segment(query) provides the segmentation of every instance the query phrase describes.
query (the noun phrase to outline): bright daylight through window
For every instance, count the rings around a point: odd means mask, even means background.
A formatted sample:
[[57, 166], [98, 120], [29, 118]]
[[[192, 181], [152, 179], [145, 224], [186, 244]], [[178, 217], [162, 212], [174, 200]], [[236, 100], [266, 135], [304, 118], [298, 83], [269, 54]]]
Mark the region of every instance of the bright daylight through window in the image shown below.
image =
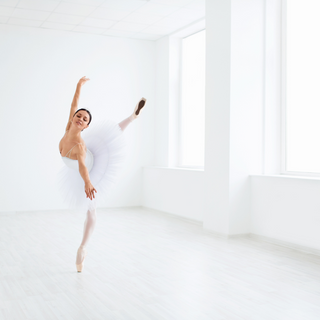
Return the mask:
[[320, 31], [320, 0], [288, 0], [286, 4], [286, 53], [285, 78], [286, 84], [285, 88], [286, 112], [285, 138], [286, 152], [285, 166], [287, 172], [320, 173], [320, 45], [319, 41]]
[[204, 167], [204, 153], [205, 131], [205, 30], [187, 37], [182, 40], [182, 69], [181, 74], [182, 78], [181, 97], [181, 117], [180, 156], [180, 166], [193, 167]]

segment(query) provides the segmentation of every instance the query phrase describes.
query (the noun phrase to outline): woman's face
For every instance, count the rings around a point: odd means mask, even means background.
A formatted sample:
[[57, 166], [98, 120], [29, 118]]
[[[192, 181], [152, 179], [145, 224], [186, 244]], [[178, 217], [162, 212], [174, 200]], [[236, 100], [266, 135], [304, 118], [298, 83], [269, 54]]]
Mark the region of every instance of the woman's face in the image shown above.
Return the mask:
[[90, 125], [88, 125], [90, 118], [89, 114], [85, 111], [83, 110], [81, 110], [74, 115], [72, 123], [78, 128], [82, 130], [81, 131], [88, 127]]

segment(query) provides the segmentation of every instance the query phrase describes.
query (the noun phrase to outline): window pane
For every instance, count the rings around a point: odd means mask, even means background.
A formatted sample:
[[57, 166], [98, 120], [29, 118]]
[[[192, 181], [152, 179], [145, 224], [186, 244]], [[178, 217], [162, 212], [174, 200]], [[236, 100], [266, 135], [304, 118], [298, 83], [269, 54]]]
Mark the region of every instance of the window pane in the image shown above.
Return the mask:
[[181, 108], [181, 153], [180, 164], [183, 166], [204, 166], [205, 111], [205, 30], [204, 30], [195, 34], [183, 39], [182, 44], [182, 85]]
[[320, 0], [289, 0], [287, 3], [287, 37], [286, 96], [286, 171], [293, 171], [320, 173], [320, 61], [320, 46], [319, 42], [320, 30]]

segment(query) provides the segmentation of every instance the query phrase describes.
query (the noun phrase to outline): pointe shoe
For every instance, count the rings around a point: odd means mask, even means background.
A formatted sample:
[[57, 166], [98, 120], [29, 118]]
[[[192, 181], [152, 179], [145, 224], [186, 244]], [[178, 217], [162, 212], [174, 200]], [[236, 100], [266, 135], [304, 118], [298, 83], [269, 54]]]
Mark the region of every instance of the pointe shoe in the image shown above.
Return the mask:
[[[87, 254], [87, 251], [85, 247], [80, 246], [77, 252], [77, 256], [76, 263], [77, 272], [82, 272], [84, 264], [84, 260]], [[81, 256], [82, 254], [83, 258], [80, 264], [77, 264], [78, 260], [81, 260], [77, 258]]]
[[146, 101], [147, 101], [145, 97], [144, 99], [143, 96], [137, 104], [134, 110], [134, 112], [132, 116], [135, 119], [139, 117], [141, 110], [145, 105]]

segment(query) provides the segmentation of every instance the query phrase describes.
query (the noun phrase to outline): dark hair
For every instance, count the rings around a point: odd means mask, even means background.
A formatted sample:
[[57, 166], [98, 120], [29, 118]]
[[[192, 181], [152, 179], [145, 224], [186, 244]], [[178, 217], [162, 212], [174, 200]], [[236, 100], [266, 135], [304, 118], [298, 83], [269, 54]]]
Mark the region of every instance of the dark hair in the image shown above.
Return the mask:
[[87, 112], [89, 114], [90, 118], [88, 124], [89, 125], [92, 119], [92, 115], [91, 115], [90, 111], [86, 110], [88, 109], [82, 108], [80, 109], [79, 109], [75, 112], [73, 116], [75, 116], [78, 112], [82, 110]]

